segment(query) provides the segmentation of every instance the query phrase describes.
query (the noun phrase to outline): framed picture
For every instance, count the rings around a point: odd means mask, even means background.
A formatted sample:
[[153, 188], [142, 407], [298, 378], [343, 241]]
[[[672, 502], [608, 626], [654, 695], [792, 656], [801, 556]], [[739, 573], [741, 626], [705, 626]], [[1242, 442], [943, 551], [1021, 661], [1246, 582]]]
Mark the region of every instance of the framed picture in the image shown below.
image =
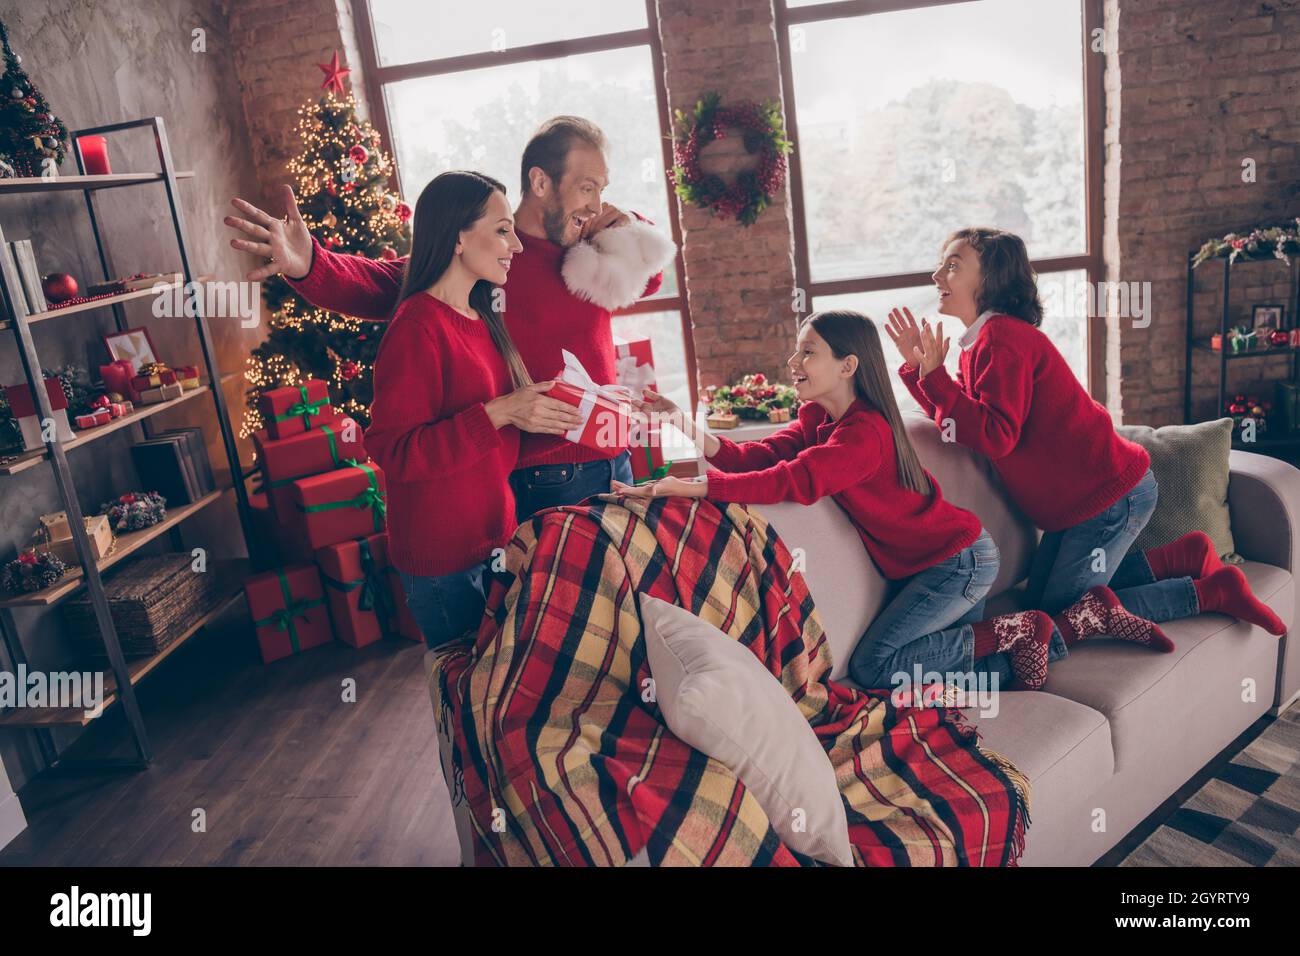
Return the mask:
[[1285, 309], [1283, 305], [1278, 304], [1254, 305], [1252, 315], [1254, 327], [1266, 326], [1273, 328], [1282, 328]]
[[143, 326], [103, 336], [104, 343], [113, 361], [130, 360], [133, 368], [137, 370], [143, 365], [157, 361], [155, 350], [148, 329]]

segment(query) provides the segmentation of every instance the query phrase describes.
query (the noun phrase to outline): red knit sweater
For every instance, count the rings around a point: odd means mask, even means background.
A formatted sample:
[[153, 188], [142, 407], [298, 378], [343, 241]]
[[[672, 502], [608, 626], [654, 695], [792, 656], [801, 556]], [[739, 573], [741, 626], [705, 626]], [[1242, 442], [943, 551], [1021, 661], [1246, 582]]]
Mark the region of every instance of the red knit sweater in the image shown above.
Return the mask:
[[[519, 232], [523, 250], [514, 256], [503, 291], [505, 300], [504, 319], [511, 336], [530, 374], [537, 382], [557, 376], [564, 369], [561, 353], [565, 348], [576, 356], [597, 384], [616, 383], [616, 358], [609, 310], [579, 298], [568, 290], [560, 272], [566, 247]], [[307, 276], [291, 283], [305, 299], [324, 309], [360, 318], [386, 319], [401, 288], [406, 258], [384, 261], [330, 252], [313, 240], [313, 263]], [[595, 449], [567, 441], [563, 436], [523, 433], [518, 467], [594, 460], [616, 456], [622, 449]], [[653, 295], [662, 285], [662, 272], [650, 279], [641, 296]]]
[[758, 504], [788, 501], [810, 504], [829, 494], [844, 509], [881, 573], [889, 579], [904, 579], [951, 557], [972, 543], [980, 535], [981, 523], [975, 515], [946, 501], [935, 479], [927, 473], [933, 491], [928, 497], [899, 485], [893, 434], [883, 415], [858, 399], [839, 420], [831, 419], [825, 409], [811, 402], [801, 407], [797, 422], [759, 441], [738, 444], [720, 437], [721, 450], [709, 460], [716, 467], [707, 472], [709, 499]]
[[899, 371], [903, 381], [926, 413], [942, 426], [944, 419], [953, 419], [956, 441], [989, 457], [1014, 503], [1044, 531], [1061, 531], [1097, 515], [1137, 484], [1151, 464], [1144, 448], [1117, 435], [1107, 411], [1087, 394], [1049, 338], [1029, 323], [1007, 315], [993, 315], [986, 320], [973, 346], [962, 351], [956, 383], [941, 366], [918, 380], [917, 368], [905, 363]]
[[509, 541], [515, 527], [513, 498], [507, 480], [518, 455], [519, 433], [513, 426], [494, 428], [483, 403], [512, 390], [511, 376], [483, 321], [470, 319], [423, 291], [404, 301], [385, 331], [375, 362], [372, 420], [364, 439], [369, 454], [383, 468], [387, 480], [389, 552], [393, 566], [414, 575], [440, 575], [466, 569]]

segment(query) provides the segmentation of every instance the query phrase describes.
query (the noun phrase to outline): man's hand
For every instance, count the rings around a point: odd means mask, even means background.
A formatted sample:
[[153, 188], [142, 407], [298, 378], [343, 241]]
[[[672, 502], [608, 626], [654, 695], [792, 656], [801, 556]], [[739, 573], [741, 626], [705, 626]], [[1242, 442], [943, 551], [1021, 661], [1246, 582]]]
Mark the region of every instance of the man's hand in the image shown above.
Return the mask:
[[631, 222], [631, 216], [609, 203], [603, 203], [601, 212], [585, 222], [580, 233], [580, 238], [584, 240], [589, 239], [603, 229], [623, 225]]
[[233, 239], [229, 242], [233, 248], [269, 259], [268, 263], [249, 272], [245, 278], [250, 281], [259, 281], [281, 273], [292, 279], [303, 279], [310, 271], [312, 259], [312, 238], [300, 213], [291, 185], [284, 185], [281, 190], [282, 205], [286, 211], [284, 218], [278, 219], [239, 197], [231, 202], [247, 219], [230, 216], [223, 218], [225, 224], [242, 232], [250, 239]]

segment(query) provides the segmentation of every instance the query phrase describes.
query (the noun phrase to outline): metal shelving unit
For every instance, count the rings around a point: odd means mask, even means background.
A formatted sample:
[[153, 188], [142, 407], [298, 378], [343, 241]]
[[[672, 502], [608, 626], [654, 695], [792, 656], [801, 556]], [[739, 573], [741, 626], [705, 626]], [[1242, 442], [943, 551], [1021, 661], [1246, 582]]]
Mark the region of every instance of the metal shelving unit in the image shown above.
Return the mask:
[[[0, 467], [0, 481], [48, 460], [63, 508], [67, 513], [80, 566], [48, 589], [0, 600], [0, 635], [13, 665], [27, 664], [12, 608], [27, 606], [49, 607], [85, 589], [88, 593], [111, 673], [106, 676], [106, 706], [120, 704], [130, 727], [137, 755], [135, 760], [60, 760], [49, 727], [86, 721], [79, 715], [48, 709], [11, 709], [0, 714], [0, 726], [29, 728], [36, 734], [47, 770], [68, 766], [120, 769], [144, 769], [153, 756], [133, 685], [238, 596], [238, 574], [229, 574], [218, 607], [202, 617], [161, 652], [149, 658], [125, 660], [104, 592], [101, 574], [163, 534], [171, 534], [175, 547], [180, 548], [179, 524], [233, 490], [246, 549], [253, 539], [249, 505], [235, 438], [222, 388], [223, 379], [200, 296], [195, 298], [194, 320], [208, 383], [171, 401], [142, 407], [134, 413], [62, 442], [54, 435], [42, 451], [34, 451]], [[151, 416], [205, 393], [212, 398], [230, 471], [230, 489], [219, 489], [190, 504], [168, 509], [167, 519], [155, 526], [120, 536], [113, 552], [95, 561], [84, 527], [78, 494], [67, 460], [68, 453], [122, 428], [138, 424], [148, 437]], [[77, 176], [0, 180], [0, 196], [76, 190], [83, 194], [104, 280], [111, 279], [110, 258], [104, 244], [94, 197], [99, 190], [162, 184], [165, 190], [185, 284], [205, 279], [195, 275], [186, 242], [183, 212], [178, 197], [178, 180], [193, 177], [193, 172], [178, 172], [174, 167], [163, 119], [158, 116], [72, 131]], [[119, 332], [129, 328], [122, 304], [147, 293], [126, 293], [75, 306], [28, 315], [24, 307], [19, 276], [9, 256], [0, 256], [0, 291], [13, 321], [0, 323], [0, 329], [12, 328], [21, 363], [41, 419], [53, 417], [30, 327], [34, 323], [111, 307]], [[160, 168], [157, 172], [86, 176], [78, 138], [151, 128]]]

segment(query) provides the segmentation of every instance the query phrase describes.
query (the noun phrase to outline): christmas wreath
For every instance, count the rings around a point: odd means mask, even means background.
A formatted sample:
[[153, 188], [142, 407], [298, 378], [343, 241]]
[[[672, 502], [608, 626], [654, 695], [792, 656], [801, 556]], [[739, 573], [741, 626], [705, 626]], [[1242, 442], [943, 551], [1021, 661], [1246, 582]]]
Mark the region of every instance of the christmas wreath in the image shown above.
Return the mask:
[[166, 499], [158, 493], [152, 492], [133, 492], [122, 495], [118, 498], [101, 504], [100, 511], [108, 517], [111, 529], [115, 534], [143, 529], [162, 521], [166, 513]]
[[1300, 217], [1276, 225], [1257, 227], [1245, 233], [1229, 233], [1222, 237], [1207, 240], [1194, 256], [1193, 268], [1212, 258], [1228, 258], [1231, 263], [1241, 259], [1250, 261], [1257, 260], [1280, 259], [1290, 264], [1289, 256], [1300, 254]]
[[[783, 184], [786, 168], [785, 157], [793, 148], [786, 136], [779, 101], [762, 103], [746, 102], [733, 106], [721, 106], [719, 93], [709, 91], [698, 101], [692, 114], [676, 111], [680, 134], [674, 149], [673, 179], [677, 196], [683, 201], [735, 219], [745, 225], [752, 225]], [[746, 152], [759, 154], [758, 169], [741, 172], [730, 186], [718, 175], [705, 173], [700, 167], [700, 150], [710, 142], [726, 137], [728, 129], [741, 129]]]
[[67, 572], [67, 566], [61, 559], [52, 553], [27, 550], [5, 565], [0, 579], [0, 583], [6, 591], [17, 594], [34, 592], [51, 586]]

